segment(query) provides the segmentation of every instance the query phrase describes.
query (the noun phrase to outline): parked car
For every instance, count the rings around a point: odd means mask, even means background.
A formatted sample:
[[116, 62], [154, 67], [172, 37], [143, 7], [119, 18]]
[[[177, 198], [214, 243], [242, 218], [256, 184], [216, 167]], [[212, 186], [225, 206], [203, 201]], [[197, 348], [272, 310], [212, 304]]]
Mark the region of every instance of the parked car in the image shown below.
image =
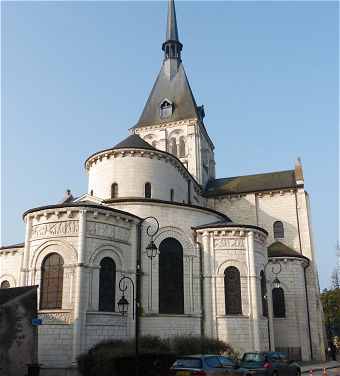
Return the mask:
[[239, 367], [238, 363], [231, 358], [226, 356], [216, 355], [190, 355], [188, 356], [178, 357], [170, 369], [169, 376], [211, 376], [209, 375], [218, 376], [222, 375], [225, 376], [251, 376], [251, 374], [245, 369]]
[[261, 376], [301, 376], [301, 371], [300, 367], [296, 362], [288, 360], [287, 354], [280, 352], [249, 352], [244, 354], [240, 362], [240, 366], [249, 370], [252, 375]]

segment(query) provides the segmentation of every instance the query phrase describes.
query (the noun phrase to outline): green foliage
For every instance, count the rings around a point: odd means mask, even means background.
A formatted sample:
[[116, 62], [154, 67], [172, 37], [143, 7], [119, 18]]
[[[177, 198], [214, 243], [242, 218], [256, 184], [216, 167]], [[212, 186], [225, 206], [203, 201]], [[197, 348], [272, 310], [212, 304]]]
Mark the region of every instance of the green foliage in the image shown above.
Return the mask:
[[215, 339], [206, 337], [196, 336], [178, 336], [171, 339], [170, 340], [171, 349], [178, 355], [201, 354], [225, 354], [234, 355], [234, 352], [231, 346], [222, 341]]
[[[160, 359], [162, 364], [170, 366], [174, 359], [174, 355], [203, 354], [227, 354], [236, 358], [236, 354], [230, 346], [224, 342], [211, 338], [196, 336], [179, 336], [168, 339], [162, 339], [156, 336], [141, 336], [139, 344], [139, 351], [141, 358], [141, 363], [148, 364], [147, 368], [152, 373], [153, 360]], [[123, 368], [126, 369], [126, 365], [133, 367], [134, 363], [135, 348], [135, 344], [134, 340], [112, 340], [99, 343], [93, 347], [86, 353], [80, 355], [77, 359], [79, 372], [84, 376], [120, 376], [119, 370], [121, 369], [124, 362], [128, 361]]]
[[325, 324], [326, 326], [328, 339], [330, 339], [334, 336], [340, 336], [340, 288], [335, 288], [329, 290], [325, 289], [321, 294], [321, 300], [325, 317]]

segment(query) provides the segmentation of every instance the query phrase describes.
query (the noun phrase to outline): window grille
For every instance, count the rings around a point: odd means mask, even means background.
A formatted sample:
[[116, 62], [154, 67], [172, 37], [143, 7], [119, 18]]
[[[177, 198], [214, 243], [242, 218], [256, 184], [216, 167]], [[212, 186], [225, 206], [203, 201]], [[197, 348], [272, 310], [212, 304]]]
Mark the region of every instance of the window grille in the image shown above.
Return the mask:
[[99, 311], [114, 312], [115, 310], [115, 295], [116, 273], [116, 266], [114, 261], [110, 257], [106, 257], [101, 260], [100, 264], [99, 283]]
[[242, 314], [241, 288], [240, 273], [238, 269], [233, 266], [229, 266], [231, 267], [226, 268], [224, 274], [225, 299], [225, 309], [226, 315]]
[[284, 238], [284, 227], [282, 222], [281, 221], [278, 221], [274, 222], [273, 226], [274, 238]]
[[0, 287], [1, 289], [10, 288], [10, 284], [8, 280], [4, 280], [3, 282], [2, 280]]
[[184, 314], [184, 299], [183, 276], [183, 248], [180, 242], [173, 238], [166, 238], [160, 243], [159, 248], [159, 313], [168, 314]]
[[274, 288], [272, 291], [273, 311], [274, 317], [277, 318], [282, 318], [286, 317], [285, 298], [284, 294], [284, 290], [280, 287], [281, 288]]
[[41, 271], [41, 284], [40, 309], [58, 309], [62, 308], [63, 279], [63, 263], [64, 265], [63, 259], [58, 253], [52, 253], [47, 255], [42, 264]]
[[182, 135], [179, 140], [179, 156], [181, 157], [185, 157], [185, 143], [184, 138]]
[[170, 153], [176, 156], [177, 156], [177, 145], [176, 140], [175, 138], [171, 138], [170, 143]]
[[173, 111], [173, 107], [172, 103], [167, 100], [165, 100], [161, 103], [160, 108], [160, 116], [163, 120], [163, 118], [167, 118], [171, 116]]
[[117, 183], [113, 183], [111, 186], [111, 199], [119, 198], [118, 197], [118, 185]]
[[147, 182], [146, 184], [145, 182], [145, 198], [151, 198], [151, 183]]

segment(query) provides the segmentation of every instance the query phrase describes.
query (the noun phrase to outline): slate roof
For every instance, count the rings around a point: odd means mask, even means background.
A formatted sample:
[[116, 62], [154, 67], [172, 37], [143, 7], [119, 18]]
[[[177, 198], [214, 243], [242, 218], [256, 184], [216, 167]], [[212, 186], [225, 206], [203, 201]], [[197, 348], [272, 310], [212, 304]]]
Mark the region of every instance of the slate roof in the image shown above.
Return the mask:
[[282, 171], [267, 173], [234, 177], [226, 178], [216, 179], [208, 183], [205, 192], [206, 196], [216, 196], [225, 194], [240, 193], [244, 193], [274, 190], [288, 188], [295, 188], [297, 187], [294, 170], [285, 170], [287, 171]]
[[[159, 74], [154, 85], [138, 122], [135, 128], [172, 121], [176, 121], [193, 118], [200, 118], [197, 106], [183, 66], [182, 62], [169, 61], [175, 59], [169, 59], [164, 61]], [[171, 116], [163, 119], [160, 115], [160, 104], [165, 98], [173, 103], [173, 112]]]
[[214, 222], [197, 226], [192, 227], [192, 229], [199, 230], [199, 229], [214, 228], [222, 228], [226, 227], [231, 228], [252, 228], [261, 231], [267, 235], [268, 235], [268, 232], [264, 229], [258, 226], [246, 224], [240, 224], [232, 222], [230, 218], [228, 217], [227, 216], [227, 220]]
[[272, 258], [279, 257], [289, 257], [302, 258], [308, 260], [309, 260], [307, 257], [296, 251], [279, 241], [277, 241], [268, 247], [268, 257]]
[[145, 149], [156, 150], [154, 147], [142, 139], [142, 138], [135, 134], [129, 136], [125, 139], [113, 147], [113, 149], [133, 148], [138, 148]]

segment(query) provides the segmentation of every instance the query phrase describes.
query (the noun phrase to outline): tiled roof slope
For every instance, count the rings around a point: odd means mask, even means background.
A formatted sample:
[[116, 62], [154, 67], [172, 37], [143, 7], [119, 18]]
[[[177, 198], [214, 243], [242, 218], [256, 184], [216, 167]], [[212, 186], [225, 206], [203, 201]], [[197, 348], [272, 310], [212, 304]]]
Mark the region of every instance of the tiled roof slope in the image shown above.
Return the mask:
[[277, 241], [268, 247], [268, 257], [272, 258], [275, 257], [288, 257], [303, 258], [308, 260], [308, 258], [304, 256], [300, 253], [292, 249], [281, 242]]
[[296, 188], [296, 183], [294, 170], [289, 170], [283, 171], [251, 175], [217, 179], [216, 179], [208, 183], [205, 192], [206, 196], [214, 196], [237, 193], [245, 193], [274, 190], [288, 188]]
[[125, 139], [113, 147], [113, 149], [133, 148], [138, 148], [145, 149], [156, 150], [154, 147], [142, 139], [142, 138], [135, 134], [129, 136]]

